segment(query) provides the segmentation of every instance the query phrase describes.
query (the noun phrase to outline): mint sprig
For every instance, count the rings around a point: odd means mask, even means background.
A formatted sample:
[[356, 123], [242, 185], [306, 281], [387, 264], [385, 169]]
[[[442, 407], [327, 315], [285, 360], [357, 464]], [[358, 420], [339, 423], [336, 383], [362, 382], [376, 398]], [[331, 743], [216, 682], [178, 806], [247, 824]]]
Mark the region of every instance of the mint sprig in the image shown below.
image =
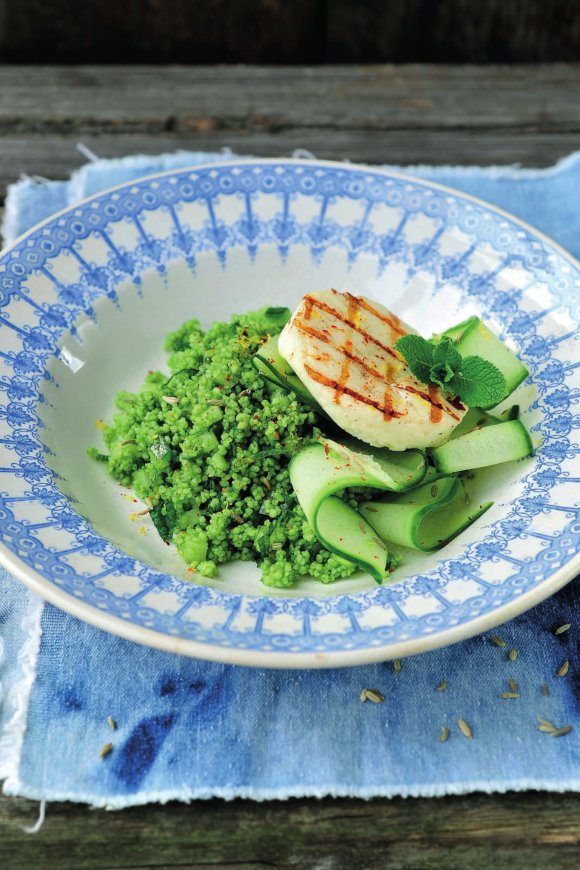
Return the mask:
[[505, 378], [502, 373], [494, 364], [479, 356], [462, 357], [451, 338], [447, 336], [436, 339], [427, 340], [418, 335], [408, 334], [397, 341], [395, 347], [405, 359], [413, 375], [422, 382], [438, 386], [447, 393], [457, 396], [466, 405], [472, 407], [497, 405], [506, 396], [508, 391]]

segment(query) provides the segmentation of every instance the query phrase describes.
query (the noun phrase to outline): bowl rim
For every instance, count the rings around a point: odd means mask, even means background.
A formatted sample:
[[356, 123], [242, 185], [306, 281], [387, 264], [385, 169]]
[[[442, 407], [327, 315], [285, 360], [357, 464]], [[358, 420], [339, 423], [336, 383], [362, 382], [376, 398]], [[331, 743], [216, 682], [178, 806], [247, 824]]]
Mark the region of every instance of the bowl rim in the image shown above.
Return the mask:
[[[539, 584], [518, 597], [484, 615], [427, 636], [365, 648], [319, 652], [285, 652], [254, 650], [224, 645], [220, 646], [173, 635], [147, 628], [111, 615], [84, 601], [79, 600], [48, 581], [0, 542], [0, 565], [43, 599], [84, 622], [128, 640], [165, 651], [216, 662], [258, 667], [304, 669], [353, 666], [406, 657], [460, 642], [509, 621], [547, 598], [573, 579], [580, 570], [580, 553]], [[69, 205], [36, 224], [0, 251], [0, 260], [41, 228], [91, 202], [137, 183], [189, 172], [219, 168], [270, 164], [283, 165], [318, 166], [364, 173], [369, 172], [435, 189], [454, 197], [471, 202], [509, 220], [548, 245], [580, 273], [580, 261], [546, 234], [502, 208], [479, 198], [445, 185], [393, 169], [372, 165], [306, 158], [274, 158], [239, 157], [222, 161], [212, 161], [175, 168], [125, 181]]]

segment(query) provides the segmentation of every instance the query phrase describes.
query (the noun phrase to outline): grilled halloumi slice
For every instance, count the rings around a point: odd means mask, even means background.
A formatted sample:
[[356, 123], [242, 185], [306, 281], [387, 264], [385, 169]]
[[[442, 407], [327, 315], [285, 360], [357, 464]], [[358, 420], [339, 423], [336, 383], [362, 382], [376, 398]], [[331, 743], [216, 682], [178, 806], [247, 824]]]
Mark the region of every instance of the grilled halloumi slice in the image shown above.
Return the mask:
[[395, 349], [395, 343], [401, 336], [414, 331], [383, 306], [364, 297], [328, 290], [306, 295], [281, 333], [278, 343], [279, 352], [327, 414], [345, 431], [370, 445], [398, 450], [438, 446], [446, 440], [465, 414], [466, 408], [457, 400], [446, 398], [439, 389], [419, 382], [412, 374], [405, 360]]

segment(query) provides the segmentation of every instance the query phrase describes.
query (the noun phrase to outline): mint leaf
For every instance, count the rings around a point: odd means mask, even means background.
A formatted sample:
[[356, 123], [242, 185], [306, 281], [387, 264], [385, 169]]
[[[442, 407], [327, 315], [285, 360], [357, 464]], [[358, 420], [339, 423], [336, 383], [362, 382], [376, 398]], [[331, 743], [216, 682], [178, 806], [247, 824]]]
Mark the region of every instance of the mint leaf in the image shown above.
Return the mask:
[[462, 359], [460, 370], [447, 385], [447, 389], [455, 391], [463, 403], [471, 407], [490, 407], [499, 403], [507, 395], [508, 391], [505, 378], [499, 369], [490, 362], [478, 356], [469, 356]]
[[447, 363], [436, 365], [431, 367], [429, 374], [429, 382], [436, 384], [443, 388], [454, 379], [456, 372]]
[[449, 366], [453, 371], [458, 371], [461, 365], [462, 358], [453, 341], [447, 336], [443, 336], [436, 342], [432, 341], [434, 347], [433, 358], [435, 366], [444, 365]]
[[408, 334], [398, 339], [395, 345], [396, 350], [404, 357], [413, 375], [419, 380], [425, 383], [429, 383], [430, 372], [434, 362], [434, 350], [433, 346], [430, 342], [418, 335], [412, 334]]
[[443, 336], [441, 339], [429, 342], [433, 345], [433, 365], [430, 370], [429, 377], [429, 382], [439, 385], [442, 388], [446, 388], [459, 370], [461, 365], [462, 359], [453, 342], [449, 337]]

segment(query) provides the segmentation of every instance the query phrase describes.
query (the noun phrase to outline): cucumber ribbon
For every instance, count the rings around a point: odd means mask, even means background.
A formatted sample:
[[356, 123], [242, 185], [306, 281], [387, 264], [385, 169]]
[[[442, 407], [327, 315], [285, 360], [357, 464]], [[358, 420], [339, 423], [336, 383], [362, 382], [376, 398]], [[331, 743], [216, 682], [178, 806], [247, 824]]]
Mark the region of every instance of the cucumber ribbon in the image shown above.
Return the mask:
[[[457, 476], [460, 472], [529, 456], [533, 449], [529, 434], [519, 420], [519, 406], [511, 406], [496, 417], [479, 408], [471, 408], [445, 444], [427, 452], [415, 449], [399, 452], [376, 448], [350, 438], [341, 443], [324, 438], [307, 446], [291, 459], [289, 468], [291, 481], [299, 502], [318, 539], [324, 547], [367, 571], [380, 583], [387, 573], [389, 558], [386, 542], [423, 551], [435, 550], [449, 541], [488, 510], [492, 503], [471, 503], [463, 480]], [[475, 353], [494, 362], [504, 374], [510, 394], [529, 372], [512, 352], [475, 316], [444, 333], [455, 340], [463, 354]], [[278, 334], [265, 342], [253, 359], [254, 366], [270, 382], [293, 394], [327, 419], [326, 414], [278, 351]], [[339, 496], [346, 487], [366, 487], [382, 491], [381, 500], [361, 503], [358, 510]]]
[[376, 533], [372, 525], [355, 508], [334, 494], [348, 487], [368, 487], [391, 492], [401, 491], [419, 482], [425, 475], [427, 468], [426, 456], [422, 451], [414, 450], [398, 453], [351, 442], [357, 449], [327, 439], [309, 444], [291, 459], [289, 469], [290, 479], [300, 504], [319, 541], [329, 550], [369, 572], [380, 583], [387, 573], [388, 553], [385, 543]]

